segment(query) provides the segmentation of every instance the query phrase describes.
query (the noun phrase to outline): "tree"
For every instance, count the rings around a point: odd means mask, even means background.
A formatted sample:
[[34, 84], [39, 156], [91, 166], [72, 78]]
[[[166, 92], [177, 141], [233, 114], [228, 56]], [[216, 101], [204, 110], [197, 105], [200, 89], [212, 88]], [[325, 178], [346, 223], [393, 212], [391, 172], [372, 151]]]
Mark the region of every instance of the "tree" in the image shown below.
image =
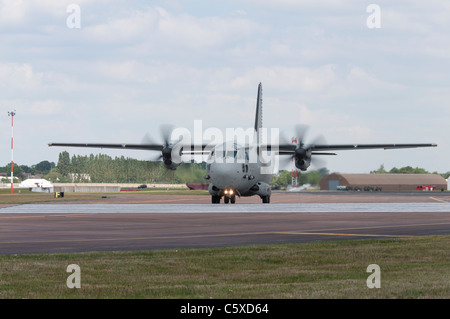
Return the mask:
[[385, 170], [384, 165], [383, 163], [377, 170], [371, 171], [370, 170], [370, 174], [386, 174], [389, 173]]
[[372, 174], [429, 174], [431, 173], [426, 170], [418, 167], [414, 168], [410, 166], [408, 166], [400, 168], [393, 167], [390, 171], [386, 171], [384, 167], [384, 165], [381, 165], [379, 169], [369, 172]]
[[389, 173], [394, 174], [428, 174], [430, 173], [426, 170], [422, 168], [417, 168], [419, 167], [414, 168], [410, 166], [406, 166], [399, 169], [395, 167], [390, 170]]
[[[23, 170], [21, 166], [20, 166], [16, 163], [14, 163], [13, 166], [13, 172], [14, 176], [18, 175], [23, 173]], [[11, 171], [11, 163], [8, 163], [3, 171], [3, 172], [10, 173]]]
[[273, 188], [274, 189], [278, 189], [286, 187], [291, 183], [292, 179], [292, 172], [290, 171], [285, 170], [280, 172], [279, 173], [278, 175], [274, 175], [272, 180], [271, 183], [270, 183]]
[[51, 163], [48, 161], [41, 161], [40, 163], [36, 164], [34, 168], [38, 171], [43, 174], [45, 174], [49, 173], [51, 169], [55, 167], [55, 163]]
[[52, 182], [59, 182], [63, 181], [63, 177], [62, 176], [58, 171], [56, 168], [52, 168], [49, 173], [44, 176], [44, 178]]
[[71, 167], [70, 156], [68, 152], [66, 151], [64, 151], [59, 154], [59, 158], [57, 166], [58, 171], [62, 176], [66, 176], [70, 173]]
[[317, 185], [319, 182], [321, 178], [320, 172], [315, 170], [313, 170], [305, 173], [301, 173], [299, 176], [299, 183], [300, 185], [305, 184]]

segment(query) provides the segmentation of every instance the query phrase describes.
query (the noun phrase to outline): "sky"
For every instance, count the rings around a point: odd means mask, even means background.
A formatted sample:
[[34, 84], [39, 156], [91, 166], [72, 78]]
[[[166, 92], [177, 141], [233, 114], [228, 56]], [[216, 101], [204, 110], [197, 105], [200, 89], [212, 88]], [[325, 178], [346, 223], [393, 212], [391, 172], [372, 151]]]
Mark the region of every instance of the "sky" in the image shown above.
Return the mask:
[[[334, 0], [315, 1], [269, 0], [214, 1], [196, 0], [142, 1], [102, 0], [0, 0], [0, 166], [10, 163], [11, 119], [7, 113], [14, 110], [14, 161], [21, 165], [32, 165], [44, 160], [58, 162], [58, 155], [65, 148], [47, 147], [49, 142], [141, 143], [147, 133], [158, 141], [161, 123], [193, 130], [195, 121], [202, 121], [202, 128], [253, 128], [258, 82], [263, 84], [263, 127], [279, 129], [285, 136], [292, 137], [297, 124], [310, 126], [305, 141], [317, 141], [320, 136], [329, 144], [366, 143], [439, 143], [439, 148], [391, 150], [340, 151], [337, 156], [326, 158], [326, 166], [331, 172], [352, 173], [367, 173], [384, 165], [387, 170], [408, 165], [442, 173], [450, 170], [450, 2], [409, 0], [388, 1]], [[155, 157], [153, 152], [67, 148], [71, 156], [100, 153], [146, 160]]]

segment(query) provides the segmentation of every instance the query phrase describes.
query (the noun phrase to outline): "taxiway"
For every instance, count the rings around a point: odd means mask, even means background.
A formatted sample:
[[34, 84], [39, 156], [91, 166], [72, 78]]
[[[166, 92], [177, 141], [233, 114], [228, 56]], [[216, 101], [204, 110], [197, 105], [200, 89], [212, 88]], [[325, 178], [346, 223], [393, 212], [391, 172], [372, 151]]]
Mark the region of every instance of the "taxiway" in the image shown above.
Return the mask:
[[[130, 250], [171, 249], [257, 244], [290, 243], [324, 240], [375, 238], [396, 238], [443, 234], [450, 234], [450, 197], [444, 193], [426, 195], [408, 194], [366, 194], [356, 195], [326, 194], [281, 194], [273, 197], [277, 202], [272, 204], [247, 203], [214, 205], [207, 203], [209, 196], [171, 196], [148, 195], [118, 196], [102, 201], [42, 204], [26, 204], [0, 208], [0, 254]], [[133, 196], [139, 199], [130, 204]]]

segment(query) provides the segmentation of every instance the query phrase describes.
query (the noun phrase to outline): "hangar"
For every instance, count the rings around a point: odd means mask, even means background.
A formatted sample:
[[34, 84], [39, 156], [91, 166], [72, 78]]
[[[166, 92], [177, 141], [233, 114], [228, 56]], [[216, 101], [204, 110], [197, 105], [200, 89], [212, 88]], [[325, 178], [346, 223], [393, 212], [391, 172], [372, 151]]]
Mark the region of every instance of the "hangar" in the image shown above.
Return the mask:
[[447, 190], [447, 182], [442, 176], [435, 174], [349, 174], [333, 173], [322, 178], [319, 182], [319, 186], [321, 190], [335, 190], [344, 188], [345, 189], [373, 191], [379, 190], [388, 191], [407, 191], [416, 190], [419, 185], [430, 186], [434, 186], [437, 191]]

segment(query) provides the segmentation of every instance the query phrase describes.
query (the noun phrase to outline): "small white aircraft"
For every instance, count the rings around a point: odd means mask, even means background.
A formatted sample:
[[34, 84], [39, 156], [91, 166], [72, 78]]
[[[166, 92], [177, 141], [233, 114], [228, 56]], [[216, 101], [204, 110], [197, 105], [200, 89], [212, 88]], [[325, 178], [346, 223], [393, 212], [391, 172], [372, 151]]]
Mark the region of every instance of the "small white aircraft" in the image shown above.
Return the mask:
[[262, 83], [258, 87], [254, 131], [255, 135], [254, 142], [241, 145], [233, 141], [213, 145], [209, 144], [195, 145], [182, 139], [175, 142], [171, 141], [172, 131], [163, 130], [164, 143], [120, 144], [65, 143], [49, 143], [49, 146], [82, 147], [123, 149], [132, 149], [160, 151], [165, 168], [174, 170], [182, 163], [181, 156], [186, 155], [204, 154], [208, 156], [205, 180], [210, 180], [209, 193], [214, 204], [220, 203], [222, 196], [225, 203], [235, 203], [236, 197], [259, 195], [263, 203], [270, 203], [271, 189], [270, 184], [273, 174], [273, 161], [266, 157], [287, 156], [294, 161], [297, 168], [305, 172], [309, 166], [313, 156], [328, 155], [337, 155], [328, 151], [375, 149], [389, 149], [427, 147], [436, 147], [437, 144], [321, 144], [314, 143], [306, 145], [303, 140], [304, 130], [301, 126], [297, 126], [298, 144], [284, 143], [264, 144], [262, 140]]

